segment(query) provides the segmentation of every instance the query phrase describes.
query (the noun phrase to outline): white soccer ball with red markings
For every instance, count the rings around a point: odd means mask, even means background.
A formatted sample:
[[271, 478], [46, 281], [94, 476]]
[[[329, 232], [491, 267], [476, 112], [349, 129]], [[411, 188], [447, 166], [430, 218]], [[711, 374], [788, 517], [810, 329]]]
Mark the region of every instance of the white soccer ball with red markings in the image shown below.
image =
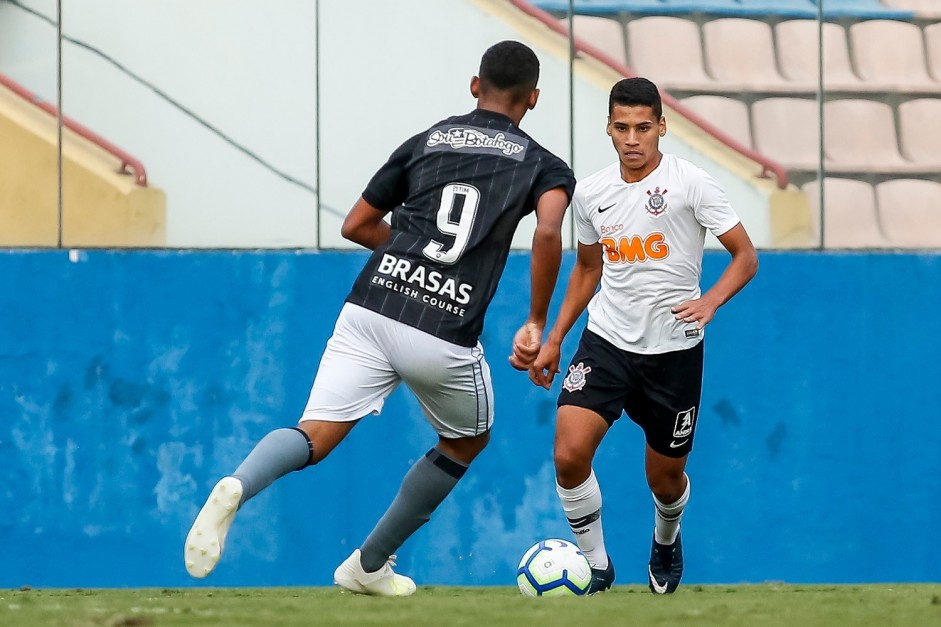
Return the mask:
[[591, 568], [587, 559], [574, 543], [559, 539], [546, 539], [535, 544], [525, 552], [519, 564], [517, 575], [518, 586], [523, 595], [532, 597], [551, 596], [584, 595], [587, 591], [592, 577]]

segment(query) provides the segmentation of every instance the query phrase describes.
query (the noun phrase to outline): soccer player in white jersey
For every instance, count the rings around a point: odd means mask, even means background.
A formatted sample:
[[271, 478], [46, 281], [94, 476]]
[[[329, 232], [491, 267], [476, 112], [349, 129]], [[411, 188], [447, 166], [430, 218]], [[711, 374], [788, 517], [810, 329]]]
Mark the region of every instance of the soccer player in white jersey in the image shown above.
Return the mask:
[[[485, 315], [503, 271], [516, 227], [526, 215], [535, 214], [529, 317], [513, 340], [530, 352], [538, 350], [562, 255], [561, 224], [576, 182], [570, 167], [517, 126], [538, 99], [539, 60], [522, 42], [506, 41], [490, 46], [481, 59], [479, 75], [471, 80], [471, 94], [478, 100], [474, 111], [448, 118], [407, 139], [377, 171], [343, 223], [343, 236], [373, 250], [347, 298], [325, 351], [298, 427], [277, 429], [264, 436], [233, 474], [218, 481], [188, 534], [183, 552], [186, 568], [194, 577], [205, 577], [216, 567], [233, 517], [243, 504], [280, 477], [325, 459], [363, 417], [380, 412], [387, 397], [403, 381], [417, 397], [438, 438], [434, 446], [408, 470], [397, 496], [367, 538], [334, 572], [334, 583], [354, 593], [403, 597], [417, 590], [411, 578], [392, 571], [394, 552], [425, 522], [456, 485], [489, 440], [494, 408], [490, 371], [479, 340]], [[524, 371], [528, 364], [513, 363]]]
[[[675, 592], [683, 571], [680, 520], [691, 490], [685, 470], [699, 414], [702, 381], [704, 329], [718, 310], [756, 274], [758, 262], [752, 242], [719, 185], [709, 174], [686, 160], [659, 151], [659, 140], [667, 130], [657, 86], [643, 78], [628, 78], [617, 82], [610, 92], [607, 130], [619, 158], [615, 163], [578, 182], [572, 204], [578, 242], [577, 257], [557, 319], [529, 371], [533, 382], [548, 388], [559, 369], [561, 342], [587, 306], [588, 322], [562, 384], [559, 396], [554, 451], [558, 495], [575, 537], [594, 569], [591, 594], [609, 589], [614, 580], [614, 566], [605, 549], [602, 527], [602, 494], [592, 467], [593, 456], [609, 428], [624, 413], [645, 431], [645, 472], [655, 505], [655, 527], [647, 578], [651, 592], [662, 594]], [[731, 254], [731, 260], [717, 282], [702, 294], [700, 284], [705, 232], [707, 228]], [[525, 346], [513, 347], [518, 361], [527, 360]]]

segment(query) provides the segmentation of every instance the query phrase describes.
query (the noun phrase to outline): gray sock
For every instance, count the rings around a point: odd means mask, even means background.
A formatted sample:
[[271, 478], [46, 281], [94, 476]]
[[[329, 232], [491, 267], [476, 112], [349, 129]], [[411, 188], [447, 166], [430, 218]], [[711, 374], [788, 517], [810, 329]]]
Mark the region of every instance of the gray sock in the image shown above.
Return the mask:
[[429, 520], [432, 513], [436, 508], [453, 489], [469, 467], [446, 456], [436, 449], [432, 449], [412, 466], [404, 478], [397, 496], [361, 547], [361, 562], [365, 572], [373, 572], [381, 568], [393, 553], [420, 527]]
[[243, 492], [239, 506], [263, 490], [277, 479], [291, 472], [305, 468], [308, 464], [313, 452], [311, 443], [306, 434], [297, 428], [282, 428], [268, 433], [256, 446], [231, 476], [239, 479], [243, 486]]

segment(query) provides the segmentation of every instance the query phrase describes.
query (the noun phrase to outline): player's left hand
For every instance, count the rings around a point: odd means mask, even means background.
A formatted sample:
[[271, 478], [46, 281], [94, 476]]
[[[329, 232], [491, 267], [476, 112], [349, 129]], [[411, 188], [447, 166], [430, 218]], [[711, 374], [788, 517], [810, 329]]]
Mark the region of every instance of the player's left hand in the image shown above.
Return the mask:
[[516, 332], [513, 340], [512, 353], [509, 358], [509, 362], [513, 368], [522, 371], [528, 370], [539, 353], [542, 343], [543, 328], [534, 322], [528, 321]]
[[714, 317], [718, 304], [709, 299], [702, 298], [686, 301], [670, 309], [676, 319], [686, 323], [695, 323], [697, 329], [703, 329]]
[[530, 368], [529, 378], [536, 385], [548, 390], [551, 386], [553, 380], [555, 376], [559, 372], [560, 352], [561, 348], [558, 342], [555, 342], [550, 339], [542, 347], [537, 357]]

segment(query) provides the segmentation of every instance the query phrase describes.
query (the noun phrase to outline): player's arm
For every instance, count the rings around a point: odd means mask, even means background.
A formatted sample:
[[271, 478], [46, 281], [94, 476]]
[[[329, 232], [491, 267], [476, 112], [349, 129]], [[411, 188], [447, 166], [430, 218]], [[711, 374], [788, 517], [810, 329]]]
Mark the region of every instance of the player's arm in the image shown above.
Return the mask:
[[374, 250], [389, 238], [391, 233], [390, 225], [383, 219], [387, 212], [378, 209], [361, 197], [354, 205], [345, 219], [341, 229], [342, 236], [346, 239], [370, 249]]
[[374, 250], [391, 237], [391, 227], [383, 218], [405, 201], [408, 194], [407, 165], [422, 134], [418, 134], [408, 139], [394, 151], [385, 164], [373, 175], [362, 194], [350, 211], [341, 228], [341, 233], [344, 238], [372, 250]]
[[673, 308], [676, 319], [691, 323], [695, 322], [700, 329], [706, 326], [713, 318], [717, 309], [726, 303], [746, 285], [756, 274], [758, 267], [758, 259], [756, 251], [743, 225], [740, 223], [719, 237], [719, 241], [731, 255], [731, 260], [717, 282], [698, 299], [687, 301]]
[[536, 211], [537, 222], [532, 241], [530, 311], [526, 322], [516, 333], [513, 343], [513, 350], [509, 360], [511, 365], [518, 370], [527, 370], [540, 349], [549, 306], [558, 277], [562, 255], [562, 242], [561, 231], [564, 215], [569, 203], [569, 195], [563, 187], [557, 187], [549, 190], [542, 194], [537, 202]]
[[603, 254], [602, 245], [598, 243], [587, 245], [579, 242], [576, 261], [570, 276], [565, 296], [557, 319], [530, 370], [530, 378], [535, 384], [548, 389], [555, 375], [559, 370], [559, 366], [562, 341], [590, 302], [596, 291], [602, 275], [603, 267]]

